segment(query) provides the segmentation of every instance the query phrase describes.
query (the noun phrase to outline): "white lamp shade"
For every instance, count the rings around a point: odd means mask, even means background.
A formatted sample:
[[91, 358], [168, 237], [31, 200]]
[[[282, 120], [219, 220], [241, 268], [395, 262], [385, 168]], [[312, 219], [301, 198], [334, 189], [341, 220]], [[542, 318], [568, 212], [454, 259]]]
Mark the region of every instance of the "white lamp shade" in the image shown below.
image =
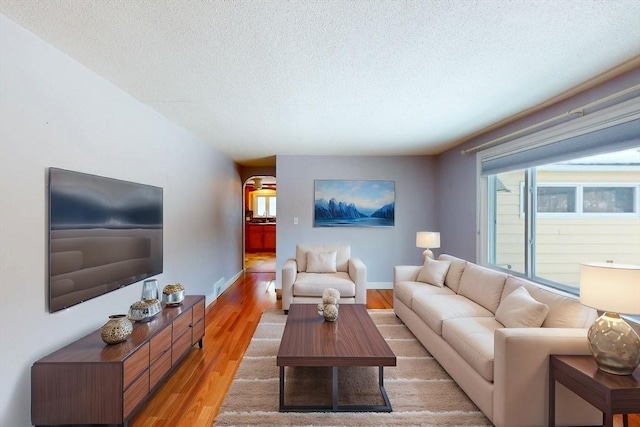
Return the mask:
[[435, 232], [424, 231], [422, 232], [416, 232], [416, 247], [423, 248], [440, 248], [440, 232]]
[[580, 286], [580, 302], [586, 305], [603, 311], [634, 315], [640, 314], [640, 266], [610, 263], [589, 263], [581, 265]]

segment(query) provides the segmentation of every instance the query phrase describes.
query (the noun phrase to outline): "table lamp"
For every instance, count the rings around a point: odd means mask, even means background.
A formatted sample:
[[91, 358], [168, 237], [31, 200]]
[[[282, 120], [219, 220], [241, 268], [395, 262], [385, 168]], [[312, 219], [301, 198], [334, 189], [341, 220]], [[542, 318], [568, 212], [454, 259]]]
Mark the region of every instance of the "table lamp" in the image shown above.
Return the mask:
[[640, 336], [620, 317], [619, 313], [634, 315], [640, 314], [640, 266], [611, 263], [588, 263], [581, 266], [580, 283], [580, 302], [586, 305], [605, 312], [593, 324], [589, 329], [588, 334], [589, 347], [597, 363], [600, 370], [617, 375], [630, 375], [640, 363]]
[[416, 233], [416, 247], [422, 248], [426, 248], [422, 255], [423, 263], [427, 257], [434, 259], [434, 255], [431, 249], [440, 247], [440, 232], [421, 231]]

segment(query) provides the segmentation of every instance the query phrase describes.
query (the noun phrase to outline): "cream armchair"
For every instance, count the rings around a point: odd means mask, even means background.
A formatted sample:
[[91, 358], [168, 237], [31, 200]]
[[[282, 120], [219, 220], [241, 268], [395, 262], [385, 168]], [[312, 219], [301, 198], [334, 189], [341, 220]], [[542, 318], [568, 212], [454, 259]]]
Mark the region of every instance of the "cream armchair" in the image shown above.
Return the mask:
[[366, 293], [367, 267], [359, 258], [351, 258], [350, 245], [296, 245], [296, 257], [287, 260], [282, 269], [282, 305], [284, 312], [287, 314], [291, 303], [316, 303], [321, 302], [323, 290], [327, 288], [334, 288], [340, 292], [340, 304], [349, 303], [366, 304]]

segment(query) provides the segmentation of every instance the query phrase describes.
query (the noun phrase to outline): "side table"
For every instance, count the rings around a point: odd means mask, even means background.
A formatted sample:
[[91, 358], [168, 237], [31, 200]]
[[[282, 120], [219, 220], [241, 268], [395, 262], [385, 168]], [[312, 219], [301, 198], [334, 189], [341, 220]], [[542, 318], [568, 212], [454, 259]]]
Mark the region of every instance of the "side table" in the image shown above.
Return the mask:
[[623, 414], [624, 427], [628, 426], [628, 413], [640, 413], [640, 368], [635, 370], [633, 375], [622, 376], [607, 373], [598, 369], [595, 359], [589, 355], [550, 355], [549, 382], [549, 427], [555, 427], [555, 382], [557, 381], [562, 384], [595, 407], [603, 412], [603, 424], [607, 427], [613, 427], [613, 420], [614, 414]]

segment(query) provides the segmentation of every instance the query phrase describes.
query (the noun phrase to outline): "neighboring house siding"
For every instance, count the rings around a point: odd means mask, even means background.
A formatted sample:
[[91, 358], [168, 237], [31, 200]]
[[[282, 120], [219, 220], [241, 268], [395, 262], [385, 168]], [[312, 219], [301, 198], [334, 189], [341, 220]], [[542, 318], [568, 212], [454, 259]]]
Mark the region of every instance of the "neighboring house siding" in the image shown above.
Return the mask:
[[[617, 263], [636, 264], [640, 263], [640, 216], [638, 212], [638, 199], [640, 191], [636, 189], [635, 212], [631, 214], [538, 214], [536, 226], [536, 275], [555, 282], [579, 286], [580, 263], [612, 261]], [[524, 272], [524, 220], [520, 194], [523, 177], [522, 170], [500, 175], [500, 180], [510, 192], [498, 192], [498, 210], [496, 230], [497, 247], [499, 251], [496, 255], [496, 263], [503, 266], [509, 265], [514, 272]], [[602, 172], [584, 171], [538, 171], [538, 185], [564, 183], [571, 184], [586, 183], [595, 185], [604, 183], [640, 186], [638, 170], [621, 172], [611, 171]]]

